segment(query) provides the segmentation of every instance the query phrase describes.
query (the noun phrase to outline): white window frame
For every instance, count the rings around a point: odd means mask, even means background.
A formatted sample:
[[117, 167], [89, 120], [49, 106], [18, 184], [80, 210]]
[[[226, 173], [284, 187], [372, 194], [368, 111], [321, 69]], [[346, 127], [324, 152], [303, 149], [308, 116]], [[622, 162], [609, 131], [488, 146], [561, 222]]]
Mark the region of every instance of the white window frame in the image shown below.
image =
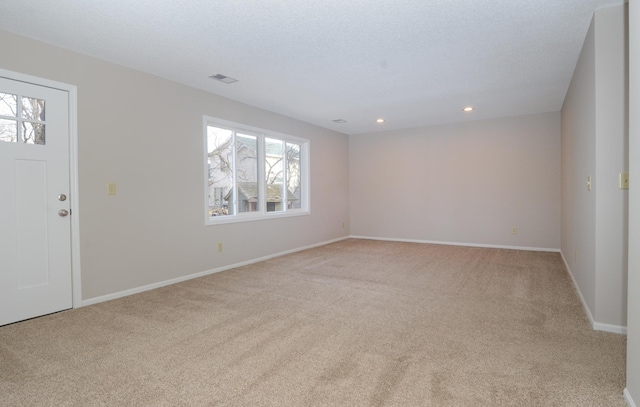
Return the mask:
[[[310, 215], [310, 141], [302, 138], [238, 123], [205, 115], [203, 119], [204, 161], [204, 204], [205, 224], [210, 225], [263, 220], [306, 215]], [[258, 172], [258, 192], [259, 196], [258, 203], [258, 210], [253, 212], [238, 212], [236, 207], [233, 215], [215, 216], [209, 216], [209, 186], [208, 145], [208, 133], [207, 128], [211, 126], [231, 130], [235, 133], [246, 134], [257, 137], [258, 153], [258, 162], [257, 166]], [[288, 191], [288, 186], [284, 185], [283, 210], [279, 211], [268, 212], [265, 197], [266, 186], [265, 167], [265, 138], [281, 140], [285, 143], [284, 151], [286, 151], [286, 142], [294, 143], [300, 145], [300, 156], [301, 208], [287, 209], [288, 199], [286, 195]], [[237, 191], [236, 168], [234, 163], [233, 176], [233, 189]], [[232, 150], [235, 162], [236, 147], [234, 143]], [[237, 192], [236, 191], [233, 204], [237, 206]], [[282, 165], [287, 169], [285, 160]]]

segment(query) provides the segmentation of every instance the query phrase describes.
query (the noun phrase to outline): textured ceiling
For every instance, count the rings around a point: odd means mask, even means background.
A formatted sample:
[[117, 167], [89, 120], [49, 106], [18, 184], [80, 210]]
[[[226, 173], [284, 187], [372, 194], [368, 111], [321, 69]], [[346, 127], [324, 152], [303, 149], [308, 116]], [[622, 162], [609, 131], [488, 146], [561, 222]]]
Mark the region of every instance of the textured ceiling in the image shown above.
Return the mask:
[[[0, 28], [5, 30], [147, 72], [324, 127], [351, 134], [560, 110], [595, 8], [624, 3], [620, 0], [169, 0], [0, 0]], [[230, 86], [207, 78], [217, 72], [240, 80]], [[461, 108], [472, 104], [477, 110], [464, 114]], [[381, 125], [374, 122], [379, 116], [387, 121]], [[346, 124], [335, 124], [334, 119], [347, 120]]]

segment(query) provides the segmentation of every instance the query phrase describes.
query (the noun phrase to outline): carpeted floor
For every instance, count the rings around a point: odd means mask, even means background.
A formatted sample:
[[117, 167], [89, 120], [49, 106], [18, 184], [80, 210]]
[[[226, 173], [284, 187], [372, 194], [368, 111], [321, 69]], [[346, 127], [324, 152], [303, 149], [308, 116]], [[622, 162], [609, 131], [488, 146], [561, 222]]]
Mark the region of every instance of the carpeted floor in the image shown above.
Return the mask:
[[625, 336], [592, 331], [558, 253], [550, 253], [357, 240], [351, 239], [117, 300], [0, 327], [0, 406], [475, 406], [626, 406], [622, 396], [625, 378]]

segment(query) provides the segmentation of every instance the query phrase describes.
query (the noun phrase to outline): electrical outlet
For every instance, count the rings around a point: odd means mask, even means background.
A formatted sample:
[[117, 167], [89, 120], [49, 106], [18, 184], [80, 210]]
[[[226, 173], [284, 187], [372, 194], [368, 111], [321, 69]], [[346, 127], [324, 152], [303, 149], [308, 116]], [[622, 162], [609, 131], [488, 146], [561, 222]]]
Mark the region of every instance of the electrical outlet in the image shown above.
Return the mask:
[[512, 227], [511, 232], [511, 233], [515, 235], [518, 232], [517, 227]]
[[217, 250], [218, 252], [222, 252], [223, 250], [223, 243], [221, 242], [219, 242], [217, 246]]

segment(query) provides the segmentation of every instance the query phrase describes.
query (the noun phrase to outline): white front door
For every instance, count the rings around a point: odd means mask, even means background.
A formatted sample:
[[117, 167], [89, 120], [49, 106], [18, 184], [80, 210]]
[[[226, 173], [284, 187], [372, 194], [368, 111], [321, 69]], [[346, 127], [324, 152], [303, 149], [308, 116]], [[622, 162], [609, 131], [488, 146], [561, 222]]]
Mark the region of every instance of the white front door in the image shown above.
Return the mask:
[[71, 237], [69, 192], [70, 188], [69, 157], [69, 92], [0, 77], [0, 325], [6, 324], [67, 309], [72, 306]]

